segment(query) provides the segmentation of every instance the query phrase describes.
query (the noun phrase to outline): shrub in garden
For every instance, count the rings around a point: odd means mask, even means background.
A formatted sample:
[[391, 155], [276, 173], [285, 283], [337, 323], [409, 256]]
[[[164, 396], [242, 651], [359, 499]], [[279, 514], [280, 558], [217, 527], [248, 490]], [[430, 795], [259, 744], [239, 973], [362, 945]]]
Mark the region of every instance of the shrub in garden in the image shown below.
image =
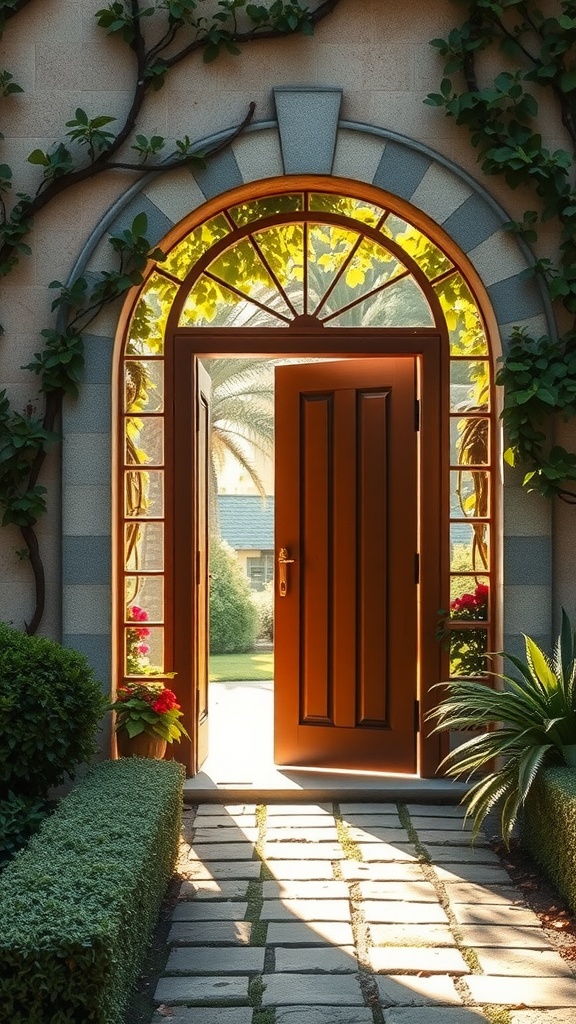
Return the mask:
[[264, 587], [263, 590], [252, 593], [252, 599], [258, 614], [258, 628], [257, 639], [272, 642], [274, 633], [274, 583], [271, 579]]
[[121, 1024], [176, 860], [181, 824], [183, 768], [179, 763], [133, 758], [98, 764], [61, 803], [20, 856], [7, 866], [0, 879], [0, 1018], [14, 1024]]
[[252, 593], [247, 579], [230, 546], [221, 540], [213, 538], [211, 542], [210, 557], [210, 652], [214, 654], [244, 652], [252, 649], [258, 632], [258, 614], [252, 599]]
[[45, 801], [19, 795], [9, 792], [5, 799], [0, 799], [0, 870], [26, 843], [30, 837], [37, 831], [48, 812]]
[[83, 656], [48, 639], [26, 635], [0, 622], [0, 800], [9, 800], [9, 793], [32, 800], [45, 798], [50, 788], [61, 784], [67, 776], [73, 776], [76, 767], [89, 759], [96, 749], [95, 736], [106, 702], [87, 662]]
[[523, 818], [522, 841], [558, 891], [566, 900], [572, 911], [576, 914], [576, 847], [573, 839], [576, 834], [576, 772], [573, 767], [554, 766], [540, 773], [533, 786], [528, 797]]

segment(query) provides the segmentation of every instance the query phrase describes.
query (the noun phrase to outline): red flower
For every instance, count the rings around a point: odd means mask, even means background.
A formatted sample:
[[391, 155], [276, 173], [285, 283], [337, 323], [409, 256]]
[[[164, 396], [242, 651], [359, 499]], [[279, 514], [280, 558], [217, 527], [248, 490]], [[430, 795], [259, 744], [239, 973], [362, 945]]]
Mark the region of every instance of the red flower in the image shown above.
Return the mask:
[[164, 714], [175, 709], [179, 709], [175, 694], [170, 689], [164, 689], [157, 698], [152, 705], [153, 710], [159, 714]]
[[135, 621], [144, 621], [148, 620], [149, 616], [147, 611], [139, 606], [133, 605], [129, 610], [129, 618]]

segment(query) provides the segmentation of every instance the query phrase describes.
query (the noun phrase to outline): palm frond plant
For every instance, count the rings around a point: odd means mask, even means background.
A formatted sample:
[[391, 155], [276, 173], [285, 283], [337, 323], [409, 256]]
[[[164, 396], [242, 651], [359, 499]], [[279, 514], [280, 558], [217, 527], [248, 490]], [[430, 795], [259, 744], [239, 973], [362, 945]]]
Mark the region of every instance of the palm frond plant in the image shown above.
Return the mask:
[[273, 417], [274, 373], [275, 361], [268, 358], [231, 358], [207, 359], [204, 364], [212, 380], [211, 425], [211, 480], [210, 513], [212, 531], [217, 533], [217, 478], [227, 453], [233, 457], [247, 473], [259, 494], [264, 498], [266, 493], [264, 484], [253, 461], [253, 454], [257, 450], [271, 457], [273, 449], [274, 422]]
[[484, 819], [495, 808], [499, 808], [501, 833], [507, 847], [518, 815], [538, 774], [550, 763], [576, 766], [576, 633], [563, 609], [561, 630], [552, 656], [547, 656], [530, 636], [525, 636], [526, 661], [504, 653], [519, 675], [490, 673], [503, 681], [504, 689], [494, 690], [479, 682], [463, 679], [440, 684], [448, 693], [427, 717], [437, 722], [432, 732], [485, 728], [489, 730], [470, 739], [448, 754], [439, 767], [452, 777], [470, 779], [485, 768], [489, 771], [474, 782], [464, 799], [467, 806], [466, 816], [473, 819], [473, 839], [477, 836]]

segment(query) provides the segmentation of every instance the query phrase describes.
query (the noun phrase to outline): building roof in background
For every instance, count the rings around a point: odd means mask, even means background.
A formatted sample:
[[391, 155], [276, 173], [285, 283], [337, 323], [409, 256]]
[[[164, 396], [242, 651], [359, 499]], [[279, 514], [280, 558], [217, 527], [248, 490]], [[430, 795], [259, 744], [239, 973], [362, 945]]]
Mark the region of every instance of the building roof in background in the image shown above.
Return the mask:
[[267, 496], [265, 505], [260, 495], [239, 495], [225, 494], [218, 496], [218, 506], [221, 537], [236, 550], [272, 550], [274, 546], [274, 496]]

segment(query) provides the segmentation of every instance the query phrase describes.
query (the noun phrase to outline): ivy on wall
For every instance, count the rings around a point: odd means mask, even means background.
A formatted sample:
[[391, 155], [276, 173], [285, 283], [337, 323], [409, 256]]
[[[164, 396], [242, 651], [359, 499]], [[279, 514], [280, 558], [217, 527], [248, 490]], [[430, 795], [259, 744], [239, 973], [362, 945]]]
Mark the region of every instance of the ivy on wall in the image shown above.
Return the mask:
[[[333, 11], [340, 0], [323, 0], [310, 8], [299, 0], [276, 0], [262, 5], [241, 0], [137, 0], [113, 0], [95, 14], [99, 27], [125, 45], [132, 69], [131, 100], [123, 122], [108, 114], [76, 109], [65, 124], [62, 139], [46, 150], [34, 149], [26, 159], [38, 170], [38, 185], [33, 195], [20, 191], [11, 165], [0, 163], [0, 277], [6, 277], [31, 250], [27, 241], [35, 216], [66, 191], [105, 172], [131, 171], [137, 179], [155, 169], [165, 172], [191, 164], [201, 165], [243, 130], [253, 117], [255, 104], [251, 104], [236, 132], [208, 152], [198, 153], [187, 134], [170, 145], [162, 136], [144, 136], [137, 127], [148, 97], [163, 87], [171, 69], [199, 53], [207, 64], [223, 53], [239, 55], [242, 46], [254, 41], [278, 39], [295, 33], [312, 34], [316, 25]], [[162, 259], [160, 250], [151, 251], [144, 214], [135, 218], [130, 229], [110, 239], [116, 262], [115, 270], [99, 273], [93, 281], [80, 276], [67, 287], [53, 281], [56, 296], [52, 304], [54, 322], [41, 332], [42, 345], [27, 368], [37, 377], [37, 387], [44, 404], [40, 413], [31, 401], [23, 412], [13, 409], [5, 390], [0, 391], [0, 496], [1, 524], [16, 526], [26, 546], [16, 553], [29, 561], [34, 575], [35, 601], [27, 632], [34, 633], [42, 620], [46, 597], [45, 575], [36, 530], [38, 521], [46, 512], [46, 489], [39, 481], [48, 450], [59, 439], [58, 428], [64, 395], [77, 395], [83, 368], [83, 333], [105, 306], [142, 282], [148, 259]], [[34, 0], [0, 0], [0, 36], [8, 21]], [[0, 71], [0, 97], [11, 97], [23, 91], [9, 70]]]
[[[576, 503], [576, 454], [552, 443], [555, 416], [573, 417], [576, 411], [576, 184], [574, 180], [574, 154], [576, 146], [576, 2], [565, 0], [546, 4], [546, 14], [531, 0], [458, 0], [466, 10], [465, 20], [445, 37], [431, 42], [446, 61], [439, 93], [430, 94], [425, 102], [440, 108], [468, 130], [484, 175], [501, 175], [510, 189], [521, 189], [534, 195], [536, 208], [526, 210], [520, 219], [505, 226], [532, 246], [540, 241], [543, 225], [550, 221], [557, 227], [559, 240], [557, 258], [537, 258], [530, 273], [539, 276], [545, 283], [563, 329], [561, 334], [536, 336], [516, 327], [495, 381], [505, 389], [503, 419], [509, 445], [504, 456], [511, 465], [523, 464], [525, 488]], [[547, 134], [564, 136], [567, 148], [551, 149], [546, 140]], [[490, 73], [495, 61], [505, 68], [496, 74]]]

